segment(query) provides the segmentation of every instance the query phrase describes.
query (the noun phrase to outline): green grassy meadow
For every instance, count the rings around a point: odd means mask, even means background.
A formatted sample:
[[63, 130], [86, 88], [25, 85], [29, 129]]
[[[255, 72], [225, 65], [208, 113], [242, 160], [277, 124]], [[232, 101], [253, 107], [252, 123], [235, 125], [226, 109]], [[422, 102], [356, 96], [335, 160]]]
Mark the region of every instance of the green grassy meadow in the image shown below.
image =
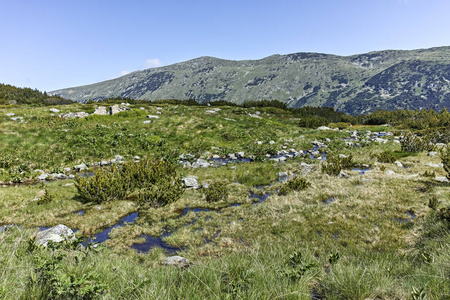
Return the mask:
[[[252, 108], [222, 106], [214, 113], [210, 107], [148, 103], [130, 104], [130, 110], [111, 115], [91, 115], [85, 118], [65, 119], [49, 111], [49, 107], [0, 106], [0, 226], [12, 224], [18, 225], [0, 232], [0, 299], [320, 299], [450, 299], [450, 220], [445, 210], [450, 204], [450, 184], [435, 179], [448, 175], [443, 167], [433, 166], [442, 162], [439, 149], [436, 156], [427, 156], [428, 152], [404, 153], [397, 141], [408, 129], [399, 127], [358, 125], [339, 131], [302, 128], [290, 111], [268, 107]], [[188, 189], [177, 199], [165, 205], [142, 205], [133, 195], [102, 203], [93, 203], [81, 198], [74, 179], [38, 181], [40, 173], [77, 175], [97, 172], [95, 164], [102, 161], [108, 162], [102, 169], [111, 170], [109, 163], [117, 154], [128, 162], [140, 158], [162, 159], [174, 163], [178, 177], [196, 176], [200, 184], [220, 183], [228, 192], [227, 198], [208, 202], [204, 189]], [[77, 230], [76, 235], [81, 238], [97, 233], [115, 224], [122, 218], [134, 212], [140, 213], [136, 221], [112, 229], [107, 240], [98, 247], [79, 248], [68, 245], [36, 249], [31, 239], [41, 228], [62, 224]], [[210, 159], [214, 154], [221, 157], [243, 151], [252, 161], [205, 168], [188, 168], [179, 163], [179, 155], [191, 154], [190, 163], [199, 158]], [[278, 162], [265, 157], [283, 150], [312, 150], [314, 141], [326, 144], [326, 160], [311, 159], [307, 154]], [[341, 170], [348, 176], [335, 176], [323, 172], [324, 164], [340, 154], [353, 157], [352, 165]], [[177, 249], [173, 254], [156, 247], [145, 253], [137, 252], [131, 245], [144, 242], [144, 235], [150, 235]], [[361, 137], [368, 131], [394, 132], [382, 137], [388, 142], [360, 142], [357, 147], [345, 145], [355, 129]], [[278, 179], [280, 172], [306, 179], [310, 186], [281, 195], [279, 191], [287, 182]], [[61, 113], [80, 112], [92, 113], [98, 104], [72, 104], [57, 106]], [[163, 265], [164, 260], [175, 253], [190, 260], [191, 264], [187, 269]], [[381, 161], [380, 156], [384, 152], [390, 153], [402, 164]], [[248, 195], [270, 193], [270, 197], [259, 203]], [[52, 199], [46, 203], [36, 201], [43, 190]], [[73, 167], [84, 162], [89, 168], [78, 173]], [[9, 113], [22, 117], [24, 121], [10, 119]], [[370, 169], [362, 175], [353, 168]], [[160, 117], [148, 119], [147, 114]]]

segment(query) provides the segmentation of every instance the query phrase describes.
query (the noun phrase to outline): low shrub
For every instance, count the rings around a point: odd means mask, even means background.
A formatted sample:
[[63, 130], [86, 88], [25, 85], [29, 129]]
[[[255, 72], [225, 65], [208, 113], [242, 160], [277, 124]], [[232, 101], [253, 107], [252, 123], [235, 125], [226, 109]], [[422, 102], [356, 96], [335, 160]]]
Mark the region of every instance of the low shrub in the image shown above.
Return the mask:
[[317, 128], [321, 126], [326, 126], [329, 122], [329, 120], [328, 119], [324, 117], [313, 116], [305, 117], [307, 116], [303, 117], [302, 117], [298, 124], [300, 126], [298, 127], [313, 128]]
[[351, 126], [353, 125], [351, 123], [343, 122], [338, 122], [336, 123], [329, 123], [328, 126], [330, 128], [337, 128], [341, 130], [346, 129]]
[[382, 163], [392, 163], [396, 161], [396, 157], [391, 153], [393, 152], [387, 151], [381, 153], [376, 156], [377, 160]]
[[53, 196], [50, 194], [49, 194], [47, 189], [45, 189], [45, 192], [43, 196], [37, 200], [37, 205], [41, 205], [51, 203], [53, 200]]
[[211, 202], [226, 201], [228, 197], [228, 192], [227, 188], [223, 184], [217, 183], [212, 183], [209, 187], [203, 190], [207, 202]]
[[144, 159], [139, 162], [128, 162], [120, 167], [114, 166], [110, 170], [100, 168], [94, 171], [95, 175], [90, 177], [83, 177], [77, 176], [75, 184], [81, 199], [86, 202], [101, 203], [107, 201], [123, 199], [128, 195], [137, 193], [137, 198], [140, 204], [163, 205], [176, 201], [180, 197], [183, 192], [181, 180], [177, 174], [175, 165], [167, 161], [159, 160]]
[[355, 166], [355, 162], [353, 161], [353, 157], [354, 156], [350, 155], [345, 157], [343, 156], [339, 156], [331, 157], [327, 159], [327, 162], [323, 163], [321, 169], [322, 173], [324, 173], [332, 176], [336, 176], [340, 173], [343, 168], [351, 168]]
[[449, 180], [450, 178], [450, 148], [448, 147], [446, 147], [441, 153], [441, 159], [443, 166], [443, 167], [447, 174], [446, 176]]
[[434, 145], [432, 144], [427, 136], [420, 137], [412, 133], [408, 133], [408, 134], [404, 136], [402, 140], [400, 141], [401, 145], [401, 148], [403, 152], [409, 152], [416, 153], [424, 151], [431, 151], [434, 149]]
[[289, 192], [294, 191], [299, 191], [303, 190], [307, 188], [311, 185], [307, 180], [301, 177], [294, 177], [286, 182], [280, 189], [278, 193], [280, 195], [287, 195]]

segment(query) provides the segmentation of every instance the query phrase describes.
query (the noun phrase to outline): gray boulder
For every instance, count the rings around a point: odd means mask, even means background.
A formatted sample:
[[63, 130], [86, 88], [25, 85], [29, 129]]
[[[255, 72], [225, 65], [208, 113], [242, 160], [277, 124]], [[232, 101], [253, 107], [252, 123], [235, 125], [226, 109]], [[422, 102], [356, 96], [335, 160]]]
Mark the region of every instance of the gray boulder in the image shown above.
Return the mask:
[[107, 108], [103, 106], [98, 106], [100, 107], [97, 107], [93, 113], [95, 115], [107, 115], [110, 113], [107, 110]]
[[190, 265], [190, 261], [187, 259], [183, 257], [179, 256], [170, 256], [172, 257], [168, 257], [163, 263], [165, 265], [171, 266], [175, 266], [180, 268], [184, 268], [189, 266]]
[[75, 164], [74, 169], [78, 171], [82, 171], [87, 169], [87, 165], [83, 163], [81, 164], [76, 165]]
[[198, 167], [206, 168], [210, 166], [210, 163], [203, 159], [200, 158], [198, 159], [192, 164], [192, 168], [200, 168]]
[[36, 244], [38, 245], [42, 245], [46, 248], [49, 241], [57, 242], [61, 242], [65, 240], [68, 240], [73, 241], [75, 238], [74, 232], [68, 227], [62, 224], [58, 225], [43, 231], [39, 232], [36, 236]]
[[55, 108], [50, 108], [49, 111], [53, 113], [57, 113], [61, 111]]
[[198, 177], [190, 175], [189, 176], [182, 178], [182, 182], [185, 187], [188, 188], [198, 189], [199, 187], [198, 180], [197, 182]]
[[109, 109], [109, 114], [112, 115], [120, 112], [121, 111], [118, 105], [117, 104], [112, 106]]

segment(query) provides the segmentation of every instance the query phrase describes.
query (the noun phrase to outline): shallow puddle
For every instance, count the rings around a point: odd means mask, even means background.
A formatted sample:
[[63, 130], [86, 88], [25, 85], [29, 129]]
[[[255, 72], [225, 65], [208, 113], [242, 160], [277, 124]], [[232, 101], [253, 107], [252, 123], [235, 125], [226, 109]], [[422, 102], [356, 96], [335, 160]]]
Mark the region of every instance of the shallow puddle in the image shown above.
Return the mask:
[[173, 247], [167, 244], [162, 240], [164, 237], [168, 236], [168, 234], [157, 237], [144, 234], [140, 237], [142, 238], [143, 237], [147, 240], [143, 243], [134, 243], [131, 247], [140, 253], [147, 253], [152, 249], [158, 247], [164, 249], [166, 252], [171, 253], [181, 250], [180, 248]]

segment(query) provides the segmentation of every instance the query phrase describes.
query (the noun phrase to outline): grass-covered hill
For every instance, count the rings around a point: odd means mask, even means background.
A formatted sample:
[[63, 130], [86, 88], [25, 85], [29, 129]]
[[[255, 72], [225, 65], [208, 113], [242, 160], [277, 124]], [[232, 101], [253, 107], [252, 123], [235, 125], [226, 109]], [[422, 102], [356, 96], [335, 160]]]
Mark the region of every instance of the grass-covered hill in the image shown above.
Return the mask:
[[219, 100], [241, 103], [250, 100], [281, 100], [291, 107], [314, 106], [331, 106], [337, 110], [355, 115], [381, 109], [385, 110], [431, 108], [439, 110], [450, 105], [450, 47], [435, 48], [407, 51], [388, 50], [349, 56], [342, 56], [314, 53], [297, 53], [285, 55], [275, 55], [259, 60], [232, 61], [209, 57], [203, 57], [163, 67], [137, 71], [119, 78], [90, 85], [57, 90], [51, 93], [77, 101], [96, 100], [113, 97], [124, 97], [149, 100], [164, 99], [194, 99], [200, 102]]
[[[100, 105], [109, 106], [118, 102], [58, 105], [58, 114], [52, 107], [32, 105], [0, 105], [0, 299], [449, 299], [450, 295], [450, 136], [450, 112], [430, 110], [383, 112], [356, 118], [325, 108], [287, 109], [275, 101], [263, 107], [226, 105], [209, 106], [179, 101], [118, 103], [124, 109], [113, 115], [92, 115]], [[58, 242], [40, 246], [45, 229], [62, 224], [76, 231], [74, 241]], [[165, 264], [167, 257], [179, 254], [191, 263], [181, 268]], [[88, 241], [90, 237], [101, 244], [94, 245]], [[315, 128], [326, 123], [329, 128]]]
[[0, 105], [13, 104], [44, 105], [48, 105], [69, 104], [73, 102], [56, 95], [50, 96], [45, 92], [41, 92], [30, 88], [19, 88], [11, 85], [5, 84], [0, 84]]

